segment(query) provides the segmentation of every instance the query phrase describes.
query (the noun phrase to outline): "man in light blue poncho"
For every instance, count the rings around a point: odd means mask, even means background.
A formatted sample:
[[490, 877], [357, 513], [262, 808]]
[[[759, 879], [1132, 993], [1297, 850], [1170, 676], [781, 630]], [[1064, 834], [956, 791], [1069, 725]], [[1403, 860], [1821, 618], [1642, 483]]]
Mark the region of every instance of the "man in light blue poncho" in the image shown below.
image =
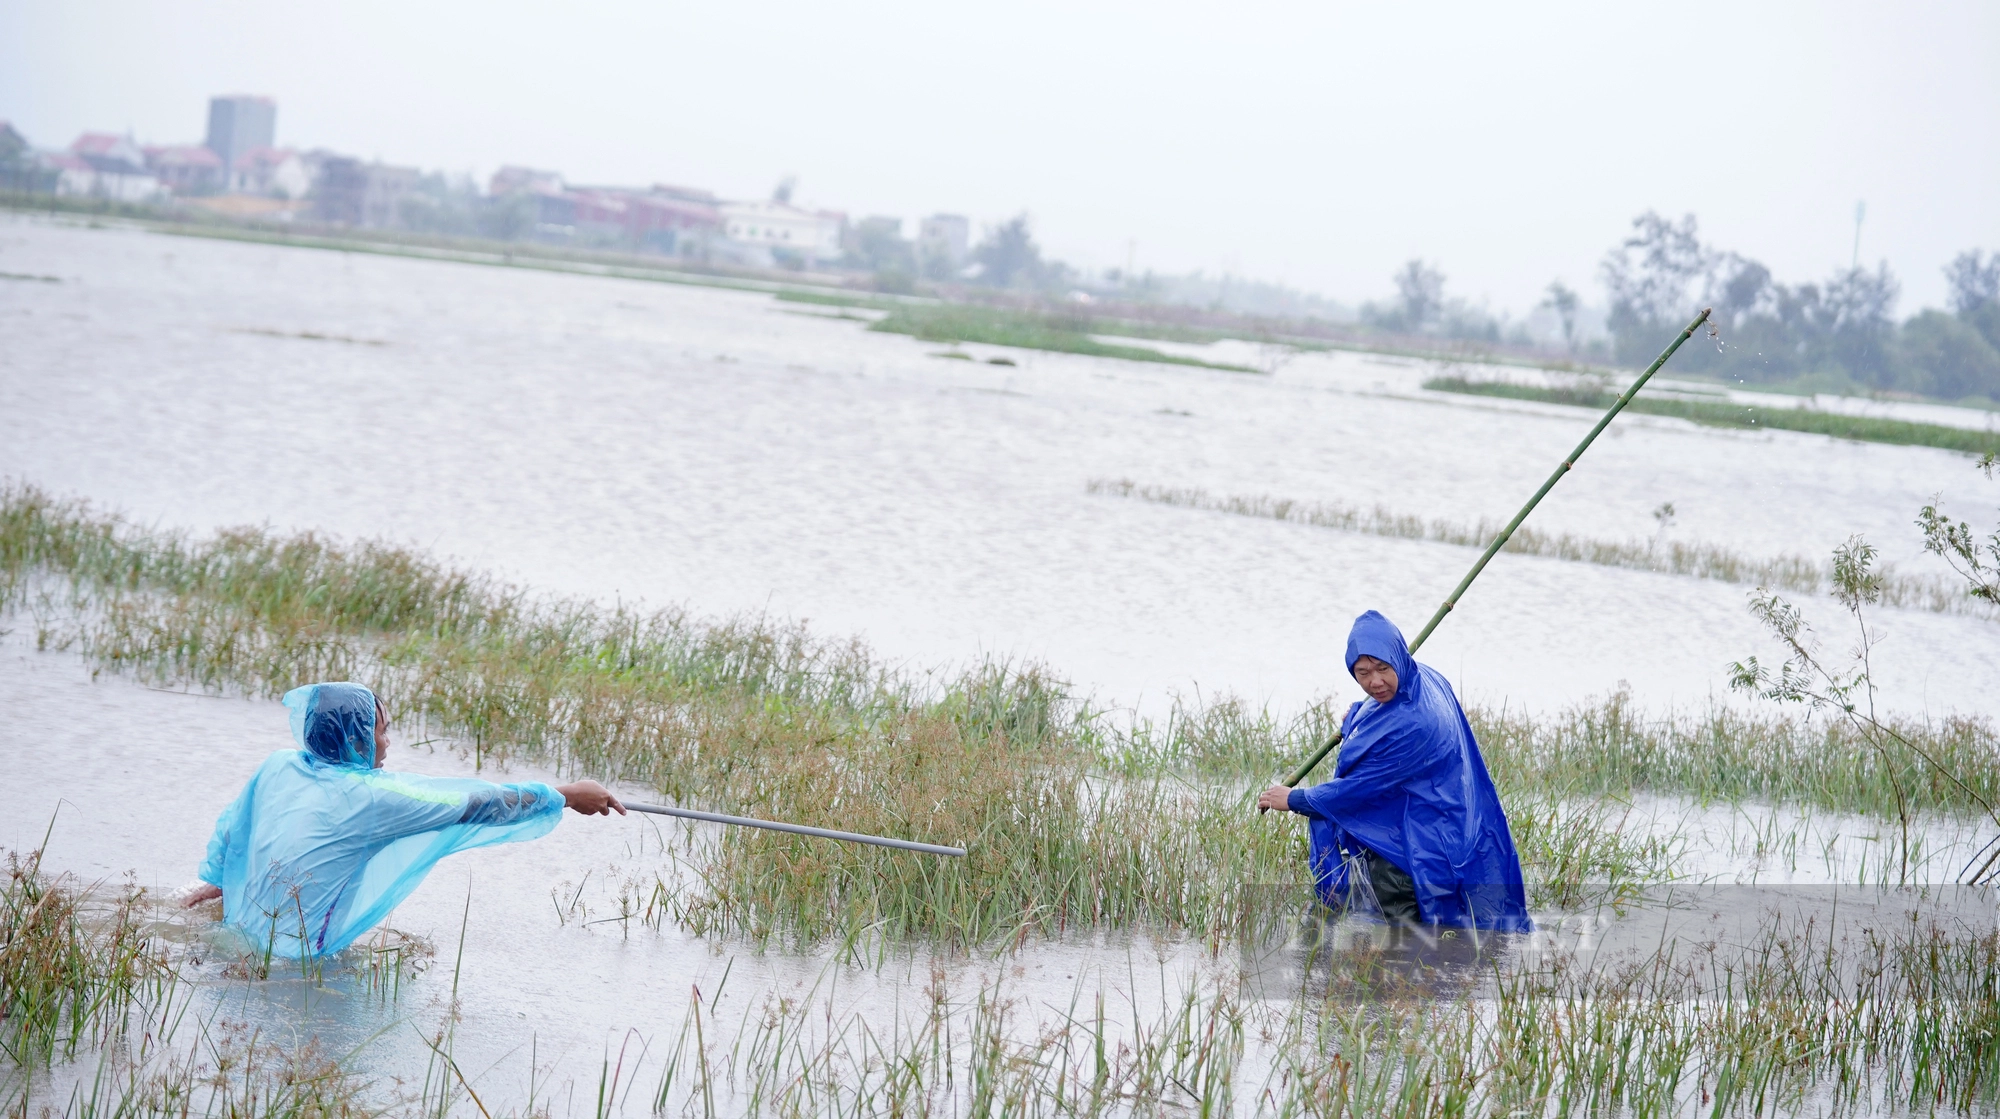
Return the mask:
[[565, 806], [587, 815], [626, 811], [602, 785], [588, 780], [557, 787], [541, 783], [507, 784], [389, 772], [380, 768], [389, 745], [386, 715], [372, 691], [356, 683], [321, 683], [294, 689], [284, 697], [298, 749], [273, 753], [219, 818], [198, 876], [206, 884], [189, 898], [188, 905], [222, 897], [225, 922], [263, 952], [289, 958], [330, 955], [344, 949], [384, 918], [419, 885], [432, 866], [449, 854], [481, 846], [537, 838], [553, 831]]
[[1520, 867], [1507, 821], [1471, 729], [1447, 680], [1433, 668], [1415, 662], [1400, 631], [1380, 613], [1370, 610], [1356, 619], [1346, 646], [1346, 665], [1369, 697], [1350, 708], [1341, 726], [1343, 736], [1333, 780], [1312, 788], [1271, 787], [1259, 797], [1259, 808], [1293, 811], [1309, 817], [1309, 863], [1322, 898], [1335, 907], [1347, 903], [1355, 874], [1365, 875], [1385, 917], [1415, 923], [1514, 931], [1531, 931]]

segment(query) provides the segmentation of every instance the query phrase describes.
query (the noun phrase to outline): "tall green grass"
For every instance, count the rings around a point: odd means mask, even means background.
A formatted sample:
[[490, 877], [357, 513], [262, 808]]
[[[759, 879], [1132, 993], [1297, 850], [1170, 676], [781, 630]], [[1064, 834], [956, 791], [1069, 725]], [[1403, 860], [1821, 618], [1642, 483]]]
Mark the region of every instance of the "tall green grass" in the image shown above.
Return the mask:
[[1166, 353], [1153, 348], [1103, 342], [1092, 335], [1097, 325], [1086, 319], [961, 304], [928, 306], [898, 306], [868, 328], [873, 331], [906, 334], [924, 341], [952, 343], [967, 342], [1249, 373], [1260, 372], [1249, 367]]
[[168, 975], [166, 962], [144, 931], [143, 891], [129, 886], [113, 890], [85, 888], [69, 877], [44, 874], [40, 850], [24, 856], [8, 853], [4, 886], [0, 886], [0, 1051], [15, 1068], [44, 1064], [121, 1034], [135, 1005], [150, 994], [156, 995]]
[[[989, 663], [941, 680], [889, 670], [860, 644], [819, 639], [800, 626], [755, 617], [721, 620], [539, 596], [386, 544], [236, 529], [203, 539], [145, 529], [18, 486], [0, 498], [0, 589], [30, 616], [41, 647], [77, 650], [103, 667], [181, 686], [273, 696], [312, 679], [359, 679], [377, 688], [412, 736], [456, 738], [479, 764], [524, 759], [656, 789], [668, 801], [970, 848], [966, 859], [940, 860], [747, 829], [728, 829], [694, 849], [695, 882], [652, 897], [653, 914], [700, 931], [808, 941], [876, 934], [970, 944], [1081, 928], [1144, 927], [1219, 936], [1234, 920], [1242, 884], [1300, 879], [1305, 851], [1297, 819], [1256, 815], [1254, 793], [1328, 732], [1341, 704], [1321, 703], [1286, 721], [1230, 700], [1176, 711], [1164, 721], [1114, 725], [1040, 668]], [[1504, 789], [1538, 904], [1578, 904], [1671, 875], [1671, 851], [1622, 831], [1617, 814], [1588, 807], [1597, 797], [1636, 789], [1830, 799], [1853, 811], [1894, 810], [1865, 750], [1781, 719], [1717, 724], [1706, 730], [1728, 749], [1705, 758], [1686, 733], [1657, 731], [1617, 700], [1554, 723], [1502, 718], [1489, 724], [1487, 757]], [[1917, 729], [1954, 757], [1990, 758], [1993, 738], [1983, 723]], [[1954, 808], [1951, 788], [1936, 788], [1937, 806]], [[1727, 782], [1705, 765], [1726, 756]]]
[[1290, 990], [1231, 974], [1191, 978], [1149, 1006], [1112, 1004], [1080, 983], [1067, 1000], [1039, 1001], [999, 980], [955, 997], [940, 970], [910, 1005], [890, 1014], [836, 1013], [831, 999], [769, 999], [734, 1016], [697, 997], [674, 1039], [658, 1039], [651, 1064], [618, 1067], [626, 1079], [651, 1074], [654, 1110], [667, 1114], [1104, 1116], [1138, 1114], [1451, 1117], [1533, 1115], [1992, 1114], [2000, 1100], [2000, 948], [1994, 935], [1920, 917], [1851, 940], [1807, 923], [1765, 920], [1739, 945], [1678, 944], [1612, 968], [1563, 953], [1439, 952], [1427, 968], [1417, 953], [1350, 948], [1321, 958]]
[[1899, 788], [1913, 810], [1962, 816], [1985, 815], [1981, 802], [2000, 803], [2000, 736], [1989, 719], [1961, 716], [1886, 719], [1896, 731], [1922, 747], [1936, 765], [1911, 752], [1885, 753], [1868, 743], [1852, 725], [1789, 714], [1765, 716], [1723, 706], [1662, 715], [1639, 711], [1622, 690], [1602, 700], [1580, 703], [1552, 716], [1531, 717], [1520, 712], [1471, 707], [1466, 710], [1497, 784], [1510, 785], [1542, 783], [1583, 793], [1643, 790], [1677, 793], [1710, 802], [1758, 801], [1895, 817]]
[[[1680, 418], [1707, 426], [1790, 430], [1856, 440], [1899, 445], [1918, 445], [1977, 454], [2000, 452], [2000, 433], [1886, 418], [1850, 415], [1800, 406], [1787, 408], [1642, 395], [1629, 402], [1626, 411]], [[1501, 381], [1472, 380], [1461, 377], [1438, 377], [1424, 381], [1424, 389], [1579, 406], [1601, 412], [1609, 408], [1618, 395], [1596, 386], [1544, 387]]]
[[[1503, 550], [1514, 553], [1817, 594], [1827, 593], [1833, 585], [1831, 564], [1796, 555], [1754, 558], [1711, 543], [1657, 540], [1609, 540], [1566, 533], [1548, 533], [1525, 526], [1516, 530]], [[1260, 495], [1216, 495], [1199, 488], [1144, 485], [1129, 480], [1092, 479], [1086, 491], [1159, 504], [1268, 519], [1381, 536], [1483, 548], [1498, 534], [1505, 522], [1485, 520], [1469, 523], [1397, 513], [1381, 506], [1366, 510], [1340, 504]], [[1898, 608], [1953, 612], [1990, 613], [1990, 606], [1970, 595], [1962, 584], [1944, 577], [1905, 575], [1886, 567], [1882, 571], [1882, 604]]]

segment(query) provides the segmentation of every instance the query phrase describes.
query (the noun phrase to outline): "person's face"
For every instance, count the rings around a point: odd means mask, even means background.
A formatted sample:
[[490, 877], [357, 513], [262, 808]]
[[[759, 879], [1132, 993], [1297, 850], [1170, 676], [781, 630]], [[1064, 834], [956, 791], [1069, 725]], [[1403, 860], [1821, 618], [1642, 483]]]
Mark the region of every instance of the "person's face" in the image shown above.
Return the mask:
[[378, 699], [376, 707], [374, 762], [374, 768], [382, 768], [390, 743], [388, 732], [389, 720], [385, 710]]
[[1390, 665], [1372, 656], [1362, 655], [1356, 661], [1352, 670], [1355, 679], [1369, 696], [1380, 704], [1386, 704], [1396, 695], [1399, 682], [1396, 672]]

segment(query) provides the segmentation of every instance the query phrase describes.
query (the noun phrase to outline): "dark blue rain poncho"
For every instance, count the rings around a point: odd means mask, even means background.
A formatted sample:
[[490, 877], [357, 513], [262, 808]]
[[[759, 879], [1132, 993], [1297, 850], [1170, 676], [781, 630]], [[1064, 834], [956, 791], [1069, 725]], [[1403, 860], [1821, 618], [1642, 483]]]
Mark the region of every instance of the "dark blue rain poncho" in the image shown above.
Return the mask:
[[338, 953], [379, 922], [415, 889], [435, 863], [458, 850], [544, 836], [559, 822], [565, 798], [551, 786], [539, 783], [508, 785], [389, 772], [374, 768], [377, 702], [371, 690], [353, 683], [322, 683], [295, 689], [284, 697], [298, 749], [272, 754], [218, 820], [199, 877], [223, 890], [224, 921], [261, 953], [296, 958]]
[[1319, 786], [1292, 790], [1289, 807], [1309, 818], [1310, 862], [1319, 891], [1330, 906], [1345, 904], [1353, 868], [1345, 857], [1371, 851], [1406, 871], [1414, 881], [1421, 918], [1429, 924], [1513, 931], [1531, 930], [1521, 871], [1507, 822], [1470, 727], [1448, 682], [1440, 673], [1413, 660], [1402, 633], [1380, 613], [1370, 610], [1356, 619], [1347, 644], [1345, 662], [1350, 671], [1363, 654], [1390, 664], [1400, 681], [1397, 692], [1386, 705], [1369, 698], [1351, 707], [1341, 726], [1343, 737], [1333, 780]]

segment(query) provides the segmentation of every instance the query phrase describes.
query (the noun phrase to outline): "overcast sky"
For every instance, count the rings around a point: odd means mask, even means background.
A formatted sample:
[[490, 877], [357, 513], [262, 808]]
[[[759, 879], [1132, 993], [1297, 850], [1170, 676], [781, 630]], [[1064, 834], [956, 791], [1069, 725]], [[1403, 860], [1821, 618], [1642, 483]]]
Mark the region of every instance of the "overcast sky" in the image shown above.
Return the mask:
[[1051, 252], [1083, 265], [1219, 271], [1292, 283], [1351, 303], [1385, 294], [1395, 267], [1420, 255], [1446, 271], [1449, 291], [1519, 314], [1557, 277], [1601, 300], [1595, 265], [1641, 210], [1697, 214], [1709, 240], [1765, 261], [1785, 281], [1818, 279], [1850, 260], [1856, 200], [1867, 200], [1863, 263], [1885, 260], [1904, 282], [1903, 314], [1945, 298], [1939, 267], [1963, 248], [2000, 249], [2000, 3], [1574, 5], [1259, 3], [846, 3], [382, 2], [0, 0], [0, 112], [39, 146], [64, 146], [81, 130], [130, 130], [146, 141], [199, 140], [209, 94], [252, 91], [277, 98], [279, 142], [485, 176], [507, 162], [555, 169], [576, 182], [677, 183], [761, 198], [783, 174], [799, 175], [801, 201], [861, 215], [960, 211], [985, 224], [1025, 209]]

